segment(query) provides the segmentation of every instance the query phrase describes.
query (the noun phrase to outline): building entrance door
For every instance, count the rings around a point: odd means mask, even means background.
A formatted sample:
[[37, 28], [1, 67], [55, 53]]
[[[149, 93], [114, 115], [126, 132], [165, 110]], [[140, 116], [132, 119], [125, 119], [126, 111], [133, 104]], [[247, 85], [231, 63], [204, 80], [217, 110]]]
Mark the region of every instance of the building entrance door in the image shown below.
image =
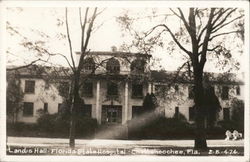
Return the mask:
[[122, 106], [105, 105], [104, 105], [102, 107], [102, 123], [105, 124], [103, 123], [110, 124], [116, 124], [121, 123], [122, 119]]

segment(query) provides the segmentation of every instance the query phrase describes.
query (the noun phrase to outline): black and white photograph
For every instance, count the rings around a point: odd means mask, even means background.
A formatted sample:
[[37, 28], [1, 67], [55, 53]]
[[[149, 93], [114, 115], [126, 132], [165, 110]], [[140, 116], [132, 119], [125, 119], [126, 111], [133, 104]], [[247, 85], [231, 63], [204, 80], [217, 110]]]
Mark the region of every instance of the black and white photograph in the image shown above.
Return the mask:
[[1, 107], [1, 152], [0, 161], [75, 161], [123, 161], [205, 161], [216, 161], [220, 160], [245, 162], [249, 161], [249, 37], [249, 1], [178, 1], [174, 2], [154, 1], [56, 1], [48, 2], [2, 1], [1, 6], [1, 73], [0, 101]]

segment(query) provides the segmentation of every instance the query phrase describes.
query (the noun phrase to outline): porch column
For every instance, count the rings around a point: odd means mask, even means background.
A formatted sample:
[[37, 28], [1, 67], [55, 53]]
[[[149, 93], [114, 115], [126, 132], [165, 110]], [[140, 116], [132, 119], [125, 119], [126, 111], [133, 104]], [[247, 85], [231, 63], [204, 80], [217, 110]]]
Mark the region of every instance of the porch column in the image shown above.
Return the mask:
[[98, 124], [101, 124], [101, 113], [99, 101], [100, 99], [100, 82], [98, 79], [97, 83], [96, 94], [96, 117]]
[[149, 83], [148, 88], [148, 93], [151, 94], [152, 92], [152, 87], [151, 83]]
[[155, 93], [155, 86], [152, 82], [152, 93], [156, 94]]
[[126, 82], [125, 85], [125, 96], [124, 94], [125, 98], [124, 111], [124, 118], [122, 122], [122, 124], [125, 124], [127, 122], [128, 118], [128, 82]]

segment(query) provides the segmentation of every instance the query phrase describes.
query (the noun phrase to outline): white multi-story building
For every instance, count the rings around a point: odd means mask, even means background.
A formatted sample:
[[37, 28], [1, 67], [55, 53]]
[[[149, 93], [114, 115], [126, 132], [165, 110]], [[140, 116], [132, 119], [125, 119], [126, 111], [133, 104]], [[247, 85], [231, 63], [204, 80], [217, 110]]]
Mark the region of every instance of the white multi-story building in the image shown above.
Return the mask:
[[[185, 74], [181, 72], [178, 77], [174, 77], [175, 72], [151, 71], [148, 64], [150, 60], [151, 56], [137, 53], [128, 53], [113, 51], [115, 52], [92, 52], [88, 54], [85, 59], [84, 69], [82, 73], [82, 84], [80, 94], [85, 103], [82, 107], [83, 114], [97, 119], [99, 124], [124, 124], [144, 111], [142, 106], [143, 100], [147, 93], [154, 93], [157, 98], [159, 105], [158, 110], [164, 113], [166, 117], [172, 117], [176, 114], [182, 113], [190, 123], [194, 120], [194, 113], [193, 106], [194, 104], [192, 92], [193, 83], [183, 75]], [[64, 99], [59, 94], [58, 86], [54, 83], [49, 82], [43, 77], [48, 74], [35, 72], [31, 66], [30, 68], [20, 70], [19, 75], [21, 88], [24, 93], [23, 104], [23, 109], [18, 115], [17, 121], [31, 123], [37, 122], [38, 114], [37, 110], [42, 109], [50, 114], [59, 112]], [[233, 98], [244, 100], [244, 89], [243, 78], [239, 79], [237, 75], [231, 74], [208, 74], [210, 77], [210, 82], [213, 87], [223, 109], [220, 111], [219, 120], [230, 119], [231, 109], [231, 102]], [[67, 84], [69, 80], [65, 77], [64, 79], [58, 77], [58, 82], [64, 81], [66, 92], [68, 88]]]

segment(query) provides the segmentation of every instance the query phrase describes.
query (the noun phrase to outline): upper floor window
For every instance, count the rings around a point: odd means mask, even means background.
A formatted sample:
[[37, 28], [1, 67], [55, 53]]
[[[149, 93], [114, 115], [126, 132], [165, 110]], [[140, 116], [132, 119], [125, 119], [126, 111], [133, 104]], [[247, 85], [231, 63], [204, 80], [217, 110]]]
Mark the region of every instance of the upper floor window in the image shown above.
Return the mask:
[[189, 99], [193, 99], [194, 97], [194, 86], [189, 86], [188, 89], [188, 97]]
[[177, 85], [174, 86], [175, 91], [179, 91], [179, 86]]
[[236, 95], [240, 95], [240, 86], [237, 86], [236, 89]]
[[48, 82], [45, 82], [45, 84], [44, 89], [47, 90], [48, 90], [50, 86]]
[[223, 86], [222, 88], [222, 92], [221, 96], [222, 100], [226, 100], [229, 99], [229, 87], [227, 86]]
[[117, 83], [112, 82], [108, 82], [107, 87], [107, 95], [110, 96], [118, 96], [118, 87]]
[[144, 60], [134, 59], [136, 60], [132, 61], [131, 66], [131, 72], [134, 72], [139, 73], [137, 72], [142, 73], [143, 73], [145, 69], [146, 62]]
[[94, 58], [86, 58], [84, 61], [83, 69], [87, 71], [94, 72], [95, 68], [95, 63], [93, 59]]
[[44, 112], [47, 113], [48, 111], [48, 103], [44, 103]]
[[31, 102], [24, 102], [23, 112], [23, 116], [29, 117], [33, 116], [33, 110], [34, 112], [33, 108], [34, 110], [33, 103]]
[[108, 60], [107, 63], [106, 68], [107, 72], [112, 73], [119, 73], [120, 71], [120, 65], [119, 61], [113, 58], [112, 58]]
[[84, 83], [82, 87], [82, 95], [86, 97], [92, 97], [93, 95], [93, 83], [91, 82], [84, 82]]
[[132, 98], [142, 98], [143, 96], [143, 85], [141, 84], [132, 84]]
[[26, 80], [25, 83], [25, 93], [35, 93], [35, 81], [30, 80]]
[[60, 83], [59, 81], [59, 85], [58, 90], [60, 95], [64, 95], [65, 96], [66, 94], [66, 97], [69, 93], [70, 87], [70, 83], [65, 81], [61, 81]]

